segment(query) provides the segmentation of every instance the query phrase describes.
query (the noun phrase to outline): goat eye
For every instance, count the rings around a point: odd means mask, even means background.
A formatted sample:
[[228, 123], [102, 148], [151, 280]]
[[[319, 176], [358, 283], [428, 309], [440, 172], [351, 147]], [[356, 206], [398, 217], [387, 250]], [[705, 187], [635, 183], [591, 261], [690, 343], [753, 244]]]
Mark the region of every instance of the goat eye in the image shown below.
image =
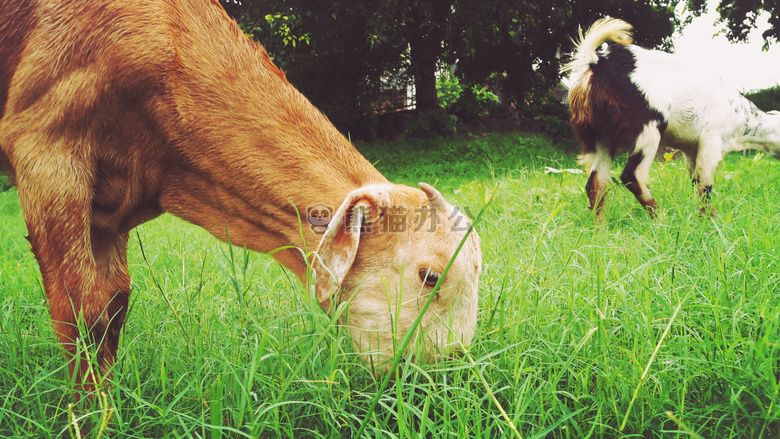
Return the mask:
[[433, 288], [439, 280], [440, 274], [424, 268], [419, 271], [419, 275], [422, 282], [428, 287]]

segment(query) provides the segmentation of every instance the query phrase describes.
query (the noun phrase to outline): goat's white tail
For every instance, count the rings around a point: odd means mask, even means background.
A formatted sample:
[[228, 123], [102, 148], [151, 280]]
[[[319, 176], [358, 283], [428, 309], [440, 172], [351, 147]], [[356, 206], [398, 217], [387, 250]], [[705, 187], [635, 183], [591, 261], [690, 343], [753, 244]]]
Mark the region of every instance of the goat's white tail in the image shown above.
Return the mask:
[[633, 40], [631, 34], [632, 26], [623, 20], [612, 18], [603, 18], [596, 21], [587, 31], [583, 36], [581, 27], [579, 30], [579, 39], [575, 43], [575, 47], [572, 60], [561, 68], [561, 73], [571, 72], [573, 76], [578, 74], [581, 75], [588, 70], [590, 64], [599, 61], [595, 51], [606, 41], [612, 41], [624, 45], [631, 44]]
[[575, 41], [575, 49], [573, 53], [572, 60], [561, 68], [561, 73], [570, 73], [569, 84], [569, 102], [571, 114], [571, 123], [576, 126], [585, 123], [591, 116], [589, 97], [590, 92], [589, 88], [591, 75], [590, 64], [599, 61], [596, 51], [605, 41], [612, 41], [626, 46], [632, 42], [631, 30], [632, 26], [623, 20], [612, 18], [602, 18], [595, 22], [583, 36], [581, 27], [579, 31], [579, 41]]

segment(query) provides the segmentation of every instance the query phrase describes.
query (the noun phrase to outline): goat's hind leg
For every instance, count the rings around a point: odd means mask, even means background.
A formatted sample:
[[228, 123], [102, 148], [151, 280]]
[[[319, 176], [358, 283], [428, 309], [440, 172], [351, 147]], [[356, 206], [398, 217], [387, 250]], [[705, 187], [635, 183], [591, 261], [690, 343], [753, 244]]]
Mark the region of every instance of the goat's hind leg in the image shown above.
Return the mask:
[[606, 192], [610, 178], [610, 171], [613, 159], [612, 153], [605, 143], [601, 142], [595, 142], [595, 152], [588, 153], [581, 156], [580, 161], [588, 167], [590, 171], [589, 178], [586, 184], [586, 190], [590, 205], [590, 209], [595, 211], [595, 218], [597, 222], [604, 222], [604, 207]]
[[661, 133], [658, 127], [658, 121], [652, 121], [644, 126], [643, 130], [639, 135], [636, 140], [634, 152], [629, 156], [627, 164], [621, 176], [621, 181], [634, 195], [638, 201], [648, 212], [653, 218], [657, 213], [658, 206], [648, 187], [649, 171], [656, 154], [661, 138]]
[[[39, 264], [55, 331], [68, 356], [70, 376], [76, 380], [77, 389], [92, 391], [109, 369], [114, 360], [118, 335], [127, 305], [129, 286], [126, 264], [127, 236], [98, 236], [91, 226], [91, 212], [93, 180], [92, 168], [89, 163], [68, 151], [55, 151], [53, 146], [48, 152], [32, 151], [26, 156], [33, 158], [26, 163], [16, 163], [18, 190], [33, 252]], [[95, 371], [87, 353], [96, 352], [99, 369]], [[80, 328], [86, 330], [86, 334], [80, 332]]]
[[700, 204], [700, 212], [702, 215], [711, 214], [715, 214], [715, 210], [711, 203], [711, 197], [712, 187], [714, 183], [714, 174], [718, 164], [722, 159], [721, 150], [722, 146], [719, 140], [702, 136], [695, 158], [690, 160], [692, 164], [688, 167], [692, 182], [696, 188], [698, 193]]

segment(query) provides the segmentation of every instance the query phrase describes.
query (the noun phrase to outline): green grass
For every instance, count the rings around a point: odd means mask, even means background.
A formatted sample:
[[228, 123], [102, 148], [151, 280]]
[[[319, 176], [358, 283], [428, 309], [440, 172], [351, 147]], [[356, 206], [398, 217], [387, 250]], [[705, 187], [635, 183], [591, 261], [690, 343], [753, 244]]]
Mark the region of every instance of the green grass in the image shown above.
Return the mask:
[[[647, 437], [768, 438], [780, 435], [780, 163], [762, 156], [730, 155], [717, 171], [713, 202], [719, 215], [701, 218], [682, 162], [656, 163], [651, 172], [651, 187], [662, 209], [659, 218], [651, 220], [626, 190], [617, 186], [609, 192], [605, 226], [595, 226], [584, 192], [585, 174], [544, 173], [545, 168], [576, 168], [574, 154], [559, 151], [543, 138], [494, 134], [480, 139], [358, 145], [365, 155], [394, 182], [435, 181], [455, 205], [476, 213], [497, 186], [496, 199], [478, 226], [484, 255], [478, 330], [468, 356], [434, 365], [402, 364], [398, 377], [381, 395], [375, 413], [366, 413], [379, 388], [378, 380], [353, 352], [345, 333], [311, 304], [296, 278], [266, 256], [229, 248], [199, 229], [167, 215], [138, 228], [129, 245], [133, 293], [115, 377], [106, 391], [114, 416], [104, 435], [133, 438], [352, 437], [367, 418], [367, 437], [516, 437], [513, 426], [522, 438]], [[0, 437], [67, 437], [68, 405], [73, 395], [49, 319], [38, 270], [29, 248], [16, 193], [0, 193]], [[100, 407], [76, 413], [87, 437], [98, 437]], [[139, 236], [148, 261], [140, 257]]]

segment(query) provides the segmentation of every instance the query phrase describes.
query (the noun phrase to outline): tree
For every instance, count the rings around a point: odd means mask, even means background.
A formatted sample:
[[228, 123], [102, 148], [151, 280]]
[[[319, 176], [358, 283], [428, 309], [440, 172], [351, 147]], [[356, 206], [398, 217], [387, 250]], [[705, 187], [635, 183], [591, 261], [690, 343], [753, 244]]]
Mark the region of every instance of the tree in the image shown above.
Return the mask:
[[437, 70], [449, 65], [457, 65], [456, 74], [469, 85], [491, 84], [502, 91], [505, 98], [520, 108], [534, 108], [560, 80], [559, 69], [564, 51], [571, 50], [571, 41], [579, 25], [588, 26], [599, 17], [609, 15], [622, 18], [635, 25], [639, 43], [648, 46], [664, 45], [678, 24], [673, 13], [678, 0], [549, 0], [544, 2], [525, 0], [334, 0], [327, 2], [296, 0], [243, 0], [243, 4], [225, 3], [228, 12], [235, 17], [246, 31], [262, 43], [294, 84], [340, 128], [353, 131], [365, 125], [364, 115], [372, 113], [372, 107], [384, 88], [414, 84], [417, 108], [422, 111], [439, 109], [439, 104], [435, 87]]
[[[770, 44], [780, 42], [780, 1], [776, 0], [721, 0], [717, 8], [721, 20], [727, 27], [727, 38], [732, 41], [746, 41], [750, 31], [756, 27], [757, 19], [762, 12], [767, 11], [770, 16], [768, 22], [770, 26], [762, 35], [764, 42], [764, 49], [768, 48]], [[687, 0], [688, 8], [697, 15], [707, 11], [707, 6], [705, 0]]]
[[393, 41], [373, 39], [372, 22], [366, 17], [372, 17], [377, 8], [378, 0], [364, 0], [317, 2], [274, 0], [244, 0], [241, 4], [223, 3], [230, 15], [234, 17], [245, 32], [264, 45], [276, 64], [285, 72], [289, 80], [343, 131], [353, 131], [361, 128], [354, 119], [372, 111], [372, 106], [380, 94], [389, 72], [399, 71], [404, 61], [402, 56], [407, 46], [396, 46]]
[[478, 84], [488, 80], [503, 91], [504, 98], [522, 107], [541, 100], [560, 79], [558, 71], [566, 51], [571, 50], [577, 27], [586, 28], [598, 18], [608, 15], [624, 19], [635, 26], [638, 44], [650, 47], [669, 45], [669, 38], [678, 24], [675, 18], [673, 4], [665, 1], [604, 0], [550, 0], [546, 2], [515, 0], [484, 0], [480, 2], [463, 1], [456, 6], [452, 29], [455, 33], [448, 38], [448, 61], [458, 65], [457, 74], [469, 83]]
[[[410, 70], [414, 79], [417, 109], [421, 111], [428, 111], [439, 109], [439, 103], [436, 90], [436, 74], [437, 66], [442, 55], [445, 32], [448, 27], [448, 21], [452, 13], [453, 0], [433, 0], [423, 1], [419, 0], [411, 2], [396, 1], [395, 10], [401, 13], [395, 18], [400, 19], [406, 32], [401, 33], [404, 40], [408, 43], [410, 50]], [[383, 2], [385, 6], [393, 2]]]
[[402, 55], [402, 62], [398, 67], [406, 72], [415, 89], [415, 102], [417, 109], [423, 112], [438, 109], [439, 105], [436, 89], [436, 71], [442, 56], [445, 36], [450, 26], [449, 20], [453, 12], [453, 0], [378, 0], [370, 2], [372, 6], [366, 19], [369, 27], [369, 38], [378, 45], [388, 44], [397, 48], [409, 48]]
[[383, 88], [394, 87], [406, 88], [407, 84], [414, 84], [416, 107], [422, 111], [438, 109], [439, 105], [436, 91], [436, 70], [442, 55], [444, 37], [452, 11], [453, 0], [361, 0], [318, 2], [272, 0], [263, 2], [247, 0], [240, 4], [228, 2], [223, 3], [228, 13], [237, 19], [242, 27], [257, 40], [261, 41], [277, 63], [288, 72], [288, 78], [341, 128], [349, 127], [349, 115], [363, 114], [370, 111], [373, 103], [380, 97]]

